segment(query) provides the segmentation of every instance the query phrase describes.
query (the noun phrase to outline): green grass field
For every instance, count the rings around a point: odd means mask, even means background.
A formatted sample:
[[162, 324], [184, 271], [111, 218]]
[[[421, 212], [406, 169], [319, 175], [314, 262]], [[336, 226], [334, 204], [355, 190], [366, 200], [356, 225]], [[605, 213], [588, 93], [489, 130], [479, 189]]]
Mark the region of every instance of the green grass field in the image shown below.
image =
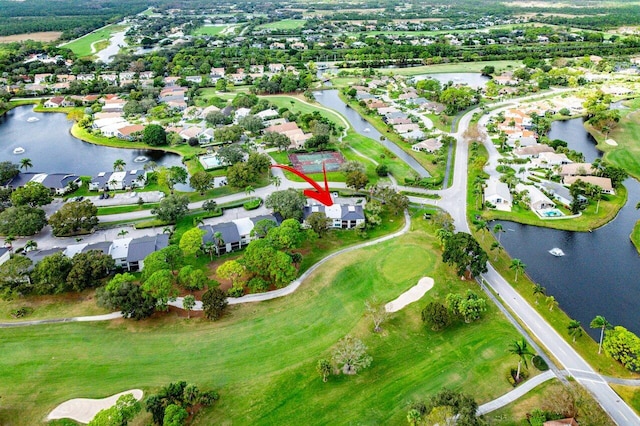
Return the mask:
[[285, 20], [264, 24], [258, 26], [257, 29], [263, 29], [284, 30], [292, 30], [296, 29], [301, 28], [306, 24], [306, 20], [300, 19], [285, 19]]
[[109, 25], [94, 32], [90, 33], [67, 44], [63, 47], [70, 49], [79, 57], [83, 57], [90, 56], [95, 53], [91, 48], [92, 43], [99, 42], [103, 40], [107, 41], [114, 32], [122, 31], [126, 27], [121, 25]]
[[[236, 25], [204, 25], [194, 30], [193, 35], [207, 35], [209, 36], [218, 35], [224, 31], [228, 28], [233, 27], [239, 27]], [[233, 34], [236, 32], [237, 28], [227, 30], [229, 34]]]
[[[294, 295], [268, 302], [232, 307], [222, 320], [214, 323], [199, 319], [186, 320], [168, 316], [139, 322], [121, 321], [98, 323], [76, 323], [0, 330], [3, 345], [0, 418], [0, 423], [19, 426], [41, 421], [56, 404], [73, 397], [103, 397], [126, 389], [141, 388], [148, 392], [175, 380], [187, 380], [200, 386], [219, 390], [221, 398], [216, 406], [202, 413], [194, 424], [289, 424], [294, 418], [298, 424], [404, 424], [410, 401], [423, 400], [445, 386], [467, 392], [482, 402], [495, 398], [511, 388], [502, 378], [505, 368], [516, 365], [516, 359], [506, 352], [507, 345], [519, 335], [492, 305], [481, 321], [471, 324], [459, 324], [441, 333], [426, 331], [420, 320], [420, 310], [430, 299], [443, 299], [450, 291], [461, 292], [471, 283], [459, 281], [451, 269], [440, 263], [438, 246], [430, 232], [426, 232], [427, 223], [417, 218], [411, 233], [400, 238], [338, 257], [319, 268]], [[316, 360], [330, 356], [332, 346], [347, 333], [358, 336], [366, 343], [373, 358], [373, 366], [354, 377], [335, 376], [324, 384], [315, 371]], [[421, 276], [434, 276], [437, 285], [419, 302], [409, 305], [384, 324], [382, 334], [373, 334], [371, 321], [365, 317], [364, 301], [374, 296], [383, 301], [391, 300], [415, 284]]]
[[604, 159], [613, 164], [626, 170], [629, 174], [639, 180], [640, 177], [640, 98], [625, 103], [629, 106], [629, 110], [620, 110], [621, 115], [621, 119], [619, 123], [608, 136], [609, 139], [613, 139], [619, 145], [613, 146], [606, 144], [604, 135], [590, 129], [593, 136], [597, 139], [598, 143], [597, 147], [605, 152]]
[[344, 118], [334, 111], [323, 107], [319, 105], [315, 105], [304, 102], [297, 98], [292, 96], [260, 96], [260, 97], [268, 100], [279, 108], [287, 108], [292, 112], [299, 114], [310, 114], [316, 111], [337, 125], [344, 128], [346, 125], [344, 121]]
[[380, 71], [387, 74], [391, 73], [395, 75], [415, 75], [433, 73], [477, 72], [479, 72], [486, 66], [494, 66], [498, 72], [508, 69], [515, 69], [521, 66], [521, 61], [509, 60], [502, 60], [498, 61], [464, 62], [429, 65], [414, 67], [386, 69]]

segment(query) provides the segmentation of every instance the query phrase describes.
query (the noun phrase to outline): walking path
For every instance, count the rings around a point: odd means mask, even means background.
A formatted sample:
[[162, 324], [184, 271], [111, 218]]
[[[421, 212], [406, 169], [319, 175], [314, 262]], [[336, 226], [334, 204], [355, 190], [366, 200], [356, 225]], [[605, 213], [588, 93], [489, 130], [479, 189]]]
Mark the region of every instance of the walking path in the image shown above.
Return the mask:
[[491, 401], [480, 406], [477, 413], [479, 415], [483, 415], [503, 407], [515, 401], [539, 385], [547, 381], [556, 377], [555, 373], [550, 370], [528, 379], [513, 390]]

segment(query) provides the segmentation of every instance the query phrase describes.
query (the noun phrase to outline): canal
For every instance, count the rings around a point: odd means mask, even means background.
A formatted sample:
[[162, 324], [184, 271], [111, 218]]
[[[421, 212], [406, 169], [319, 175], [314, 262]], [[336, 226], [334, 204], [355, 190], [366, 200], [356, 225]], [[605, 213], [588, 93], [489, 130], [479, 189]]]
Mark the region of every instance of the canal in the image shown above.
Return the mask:
[[[563, 310], [572, 318], [580, 321], [584, 329], [594, 338], [599, 339], [598, 331], [589, 328], [589, 324], [596, 315], [604, 315], [613, 325], [622, 325], [640, 336], [640, 317], [639, 313], [640, 295], [640, 256], [629, 238], [636, 221], [640, 218], [635, 206], [640, 199], [640, 184], [634, 179], [629, 178], [623, 183], [628, 191], [628, 200], [615, 219], [600, 229], [585, 233], [562, 231], [508, 222], [500, 222], [506, 231], [501, 237], [501, 242], [511, 257], [520, 259], [527, 265], [526, 272], [533, 281], [545, 287], [548, 295], [553, 295]], [[567, 140], [569, 148], [583, 153], [589, 163], [602, 155], [595, 147], [596, 140], [584, 129], [581, 118], [553, 123], [549, 138]], [[547, 252], [556, 246], [564, 251], [565, 257], [555, 257]]]

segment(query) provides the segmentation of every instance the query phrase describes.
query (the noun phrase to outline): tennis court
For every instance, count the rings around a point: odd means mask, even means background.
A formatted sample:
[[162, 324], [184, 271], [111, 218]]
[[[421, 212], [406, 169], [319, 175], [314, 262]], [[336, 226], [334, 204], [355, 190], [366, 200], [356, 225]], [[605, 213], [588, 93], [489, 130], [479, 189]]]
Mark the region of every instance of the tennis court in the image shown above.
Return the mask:
[[322, 172], [322, 168], [323, 162], [327, 172], [339, 170], [340, 166], [345, 160], [340, 152], [335, 152], [325, 151], [327, 152], [322, 152], [299, 154], [289, 154], [289, 159], [294, 168], [304, 173], [318, 173]]

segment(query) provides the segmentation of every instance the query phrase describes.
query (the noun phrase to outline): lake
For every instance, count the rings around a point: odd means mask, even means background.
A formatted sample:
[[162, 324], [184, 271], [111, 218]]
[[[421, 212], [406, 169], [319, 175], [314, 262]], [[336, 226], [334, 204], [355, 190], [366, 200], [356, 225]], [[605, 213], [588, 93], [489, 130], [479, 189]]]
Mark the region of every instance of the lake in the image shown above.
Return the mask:
[[[80, 175], [94, 175], [101, 171], [112, 171], [115, 160], [120, 159], [125, 160], [127, 169], [141, 169], [145, 162], [133, 162], [138, 157], [144, 157], [163, 166], [182, 166], [180, 155], [156, 150], [113, 148], [84, 142], [72, 136], [69, 131], [74, 122], [67, 120], [65, 113], [34, 113], [32, 105], [16, 107], [0, 117], [0, 161], [10, 161], [18, 164], [22, 158], [30, 158], [33, 164], [31, 171], [50, 173], [74, 173]], [[19, 155], [13, 154], [13, 150], [18, 147], [24, 148], [24, 154]], [[34, 117], [39, 120], [30, 122], [26, 120]], [[189, 187], [182, 187], [184, 191]]]
[[[613, 325], [622, 325], [640, 336], [640, 317], [638, 309], [640, 302], [640, 256], [628, 237], [640, 215], [634, 207], [640, 199], [640, 183], [633, 179], [627, 179], [624, 184], [628, 191], [628, 201], [614, 220], [603, 227], [590, 233], [562, 231], [508, 222], [494, 222], [502, 224], [506, 232], [501, 235], [501, 242], [511, 257], [520, 259], [527, 265], [526, 272], [533, 280], [546, 288], [549, 295], [553, 295], [558, 301], [560, 306], [570, 317], [580, 321], [584, 329], [595, 339], [599, 339], [599, 330], [589, 329], [589, 324], [596, 315], [604, 315]], [[549, 138], [567, 140], [569, 148], [583, 152], [589, 163], [602, 155], [595, 147], [595, 141], [583, 127], [581, 118], [553, 122]], [[555, 257], [547, 252], [556, 246], [564, 251], [565, 257]]]

